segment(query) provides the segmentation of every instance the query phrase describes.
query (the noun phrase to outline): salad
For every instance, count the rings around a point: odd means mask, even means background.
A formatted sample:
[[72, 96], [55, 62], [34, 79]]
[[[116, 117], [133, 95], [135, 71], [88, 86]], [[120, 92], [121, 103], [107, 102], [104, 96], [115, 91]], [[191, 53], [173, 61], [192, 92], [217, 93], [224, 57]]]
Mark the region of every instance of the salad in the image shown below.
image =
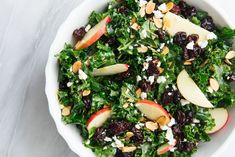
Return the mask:
[[188, 157], [195, 153], [200, 143], [210, 141], [210, 134], [217, 132], [224, 127], [228, 119], [228, 109], [235, 105], [235, 96], [231, 85], [235, 80], [235, 61], [235, 53], [232, 49], [231, 39], [235, 36], [235, 29], [221, 28], [215, 25], [211, 16], [206, 12], [192, 6], [183, 1], [175, 0], [116, 0], [112, 0], [103, 12], [92, 12], [87, 25], [74, 30], [73, 35], [77, 43], [73, 45], [66, 43], [63, 50], [57, 55], [59, 66], [59, 87], [58, 96], [61, 107], [62, 120], [67, 124], [76, 125], [84, 140], [84, 145], [89, 148], [99, 157], [165, 157], [169, 156], [176, 157]]

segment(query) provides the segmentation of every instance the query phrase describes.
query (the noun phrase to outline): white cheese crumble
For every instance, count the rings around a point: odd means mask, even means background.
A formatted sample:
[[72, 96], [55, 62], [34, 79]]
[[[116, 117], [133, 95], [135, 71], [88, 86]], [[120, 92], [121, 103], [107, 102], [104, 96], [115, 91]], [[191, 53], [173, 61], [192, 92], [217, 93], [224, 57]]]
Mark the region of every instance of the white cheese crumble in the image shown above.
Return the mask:
[[109, 142], [113, 141], [112, 140], [111, 138], [107, 137], [106, 138], [105, 136], [104, 141]]
[[147, 56], [145, 61], [147, 62], [152, 61], [152, 56]]
[[160, 67], [161, 66], [161, 62], [159, 61], [158, 60], [157, 67]]
[[172, 147], [171, 149], [170, 147], [170, 152], [174, 152], [177, 148], [178, 147]]
[[148, 79], [148, 80], [152, 86], [153, 82], [154, 84], [154, 76], [150, 76]]
[[136, 80], [138, 82], [142, 80], [141, 76], [137, 75]]
[[182, 106], [184, 106], [188, 104], [190, 104], [190, 102], [189, 101], [185, 99], [181, 99], [180, 102]]
[[174, 118], [171, 118], [170, 122], [168, 124], [169, 128], [170, 127], [176, 124], [176, 122]]
[[160, 49], [164, 49], [163, 48], [165, 45], [165, 43], [161, 43], [160, 45]]
[[213, 89], [209, 86], [208, 87], [208, 91], [209, 93], [213, 93]]
[[73, 84], [73, 82], [68, 82], [67, 85], [67, 87], [71, 87]]
[[147, 97], [147, 93], [145, 92], [141, 92], [141, 99], [146, 99]]
[[161, 130], [168, 130], [170, 128], [166, 125], [164, 126], [160, 126]]
[[130, 49], [132, 50], [133, 48], [134, 47], [130, 45], [129, 48]]
[[192, 41], [188, 43], [186, 47], [187, 49], [192, 50], [194, 49], [194, 41]]
[[198, 42], [198, 45], [202, 48], [206, 48], [207, 44], [208, 46], [208, 41], [201, 41], [203, 42]]
[[87, 32], [91, 29], [91, 25], [89, 23], [85, 28], [86, 33]]
[[140, 33], [141, 40], [142, 39], [143, 39], [147, 37], [147, 32], [144, 28]]
[[78, 73], [79, 75], [78, 74], [79, 78], [79, 79], [84, 80], [86, 80], [88, 76], [87, 77], [86, 73], [84, 73], [80, 68]]
[[208, 34], [207, 37], [208, 40], [217, 39], [217, 36], [212, 32]]
[[124, 144], [122, 143], [123, 142], [118, 139], [117, 138], [115, 135], [113, 138], [115, 146], [119, 148], [124, 147]]
[[141, 129], [141, 127], [138, 123], [137, 125], [136, 123], [135, 128], [140, 129]]
[[166, 4], [164, 3], [162, 4], [157, 8], [161, 11], [164, 12], [167, 10]]
[[162, 11], [156, 10], [154, 11], [153, 12], [155, 17], [158, 18], [162, 18], [164, 15], [160, 12]]
[[172, 85], [173, 90], [177, 90], [177, 87], [174, 85]]
[[158, 84], [166, 82], [166, 80], [165, 76], [160, 76], [157, 78], [157, 82]]
[[147, 1], [145, 0], [140, 0], [139, 3], [140, 8], [141, 7], [145, 5], [146, 3], [147, 5]]
[[88, 146], [90, 144], [90, 140], [87, 140], [86, 143]]
[[166, 139], [168, 140], [168, 144], [173, 145], [175, 144], [176, 140], [174, 138], [173, 133], [171, 128], [168, 128], [166, 134]]
[[193, 119], [193, 123], [200, 123], [200, 120], [199, 120], [195, 118]]
[[144, 71], [148, 69], [149, 65], [149, 63], [145, 62], [143, 65], [143, 67], [142, 71]]

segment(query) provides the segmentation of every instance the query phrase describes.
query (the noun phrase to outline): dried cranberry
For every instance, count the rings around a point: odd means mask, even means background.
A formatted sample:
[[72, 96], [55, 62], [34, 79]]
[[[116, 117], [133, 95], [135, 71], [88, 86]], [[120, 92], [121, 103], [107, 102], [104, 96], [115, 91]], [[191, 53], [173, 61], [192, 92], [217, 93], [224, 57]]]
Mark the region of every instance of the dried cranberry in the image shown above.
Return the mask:
[[111, 37], [107, 39], [107, 43], [111, 46], [112, 46], [116, 45], [116, 41], [117, 42], [115, 37]]
[[183, 142], [181, 141], [178, 145], [178, 149], [181, 151], [187, 152], [191, 152], [196, 146], [196, 144], [191, 142]]
[[129, 13], [129, 9], [127, 7], [123, 6], [122, 5], [119, 9], [118, 7], [118, 12], [126, 15]]
[[187, 41], [187, 36], [186, 32], [179, 32], [177, 33], [176, 33], [173, 39], [174, 43], [178, 45], [183, 47], [184, 46], [186, 45]]
[[181, 11], [181, 12], [185, 12], [188, 6], [186, 2], [184, 1], [180, 1], [178, 5]]
[[157, 65], [159, 61], [158, 60], [154, 60], [147, 63], [149, 64], [147, 71], [148, 76], [155, 76], [159, 75], [159, 71], [158, 70]]
[[161, 30], [163, 29], [158, 29], [156, 32], [156, 33], [158, 36], [160, 41], [163, 42], [165, 38], [165, 33], [166, 35], [165, 31]]
[[182, 14], [185, 18], [189, 18], [196, 15], [197, 11], [195, 7], [191, 7], [189, 5], [186, 9], [186, 11], [182, 12]]
[[197, 34], [192, 34], [187, 37], [187, 41], [188, 43], [192, 41], [194, 41], [195, 44], [198, 40], [199, 39], [199, 35]]
[[184, 48], [183, 49], [183, 56], [184, 60], [189, 60], [190, 58], [189, 51], [186, 47]]
[[117, 121], [112, 121], [109, 125], [108, 130], [111, 135], [119, 135], [123, 133], [131, 128], [131, 123], [128, 122], [123, 120], [115, 120]]
[[106, 131], [104, 128], [100, 127], [101, 128], [97, 128], [94, 134], [93, 138], [95, 142], [95, 143], [103, 145], [105, 145], [105, 141], [104, 140], [106, 136], [107, 136]]
[[209, 31], [214, 31], [215, 29], [215, 25], [211, 16], [206, 16], [206, 17], [202, 19], [201, 23], [201, 27]]
[[126, 72], [120, 73], [114, 76], [115, 80], [120, 81], [122, 81], [130, 77], [131, 76], [131, 72], [130, 67]]
[[182, 12], [181, 11], [179, 6], [174, 4], [173, 8], [169, 11], [173, 13], [177, 15], [178, 15]]
[[152, 86], [151, 86], [150, 82], [148, 82], [145, 80], [141, 80], [138, 85], [141, 89], [142, 92], [147, 92], [152, 90]]
[[194, 114], [191, 110], [190, 112], [186, 113], [186, 123], [192, 123], [193, 121]]
[[173, 101], [176, 105], [179, 101], [180, 103], [181, 97], [181, 95], [179, 91], [177, 90], [175, 91], [174, 92], [174, 97]]
[[180, 136], [182, 133], [180, 125], [176, 124], [178, 125], [174, 125], [172, 128], [173, 134], [176, 136]]
[[68, 90], [69, 88], [67, 86], [67, 82], [69, 81], [63, 81], [59, 82], [59, 90]]
[[235, 80], [235, 75], [233, 74], [229, 74], [226, 76], [226, 80], [230, 82], [234, 82]]
[[134, 152], [127, 152], [125, 153], [123, 152], [119, 149], [117, 149], [115, 154], [114, 157], [134, 157]]
[[192, 52], [191, 58], [195, 58], [201, 55], [202, 55], [203, 51], [203, 50], [200, 46], [196, 44], [195, 46], [194, 44], [193, 54]]
[[174, 98], [174, 91], [168, 89], [163, 93], [162, 98], [162, 104], [165, 105], [169, 104], [169, 103], [173, 102]]
[[176, 121], [177, 121], [179, 125], [184, 125], [186, 122], [186, 116], [184, 112], [180, 110], [176, 111], [176, 116], [175, 114]]
[[81, 27], [81, 28], [74, 30], [73, 35], [77, 40], [81, 40], [85, 35], [86, 34], [85, 27]]
[[144, 137], [143, 132], [142, 134], [141, 130], [138, 129], [134, 127], [130, 130], [133, 132], [134, 136], [131, 137], [131, 141], [132, 139], [135, 143], [139, 144], [143, 143]]
[[82, 97], [82, 100], [84, 104], [85, 108], [85, 109], [86, 114], [89, 110], [90, 112], [92, 101], [92, 99], [90, 95]]

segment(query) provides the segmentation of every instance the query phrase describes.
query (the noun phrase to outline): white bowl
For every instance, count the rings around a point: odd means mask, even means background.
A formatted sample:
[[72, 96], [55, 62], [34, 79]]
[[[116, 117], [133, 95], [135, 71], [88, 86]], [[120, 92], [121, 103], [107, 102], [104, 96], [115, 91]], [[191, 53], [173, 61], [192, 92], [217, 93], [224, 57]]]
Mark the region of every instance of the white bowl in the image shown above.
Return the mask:
[[[82, 4], [72, 11], [66, 20], [59, 29], [53, 43], [52, 43], [49, 54], [49, 57], [46, 68], [46, 87], [45, 89], [48, 100], [50, 113], [56, 123], [57, 129], [60, 134], [65, 140], [71, 149], [73, 151], [81, 157], [95, 157], [94, 153], [83, 145], [79, 130], [73, 125], [65, 125], [61, 120], [61, 113], [57, 96], [58, 84], [57, 80], [58, 74], [58, 67], [57, 60], [55, 54], [59, 53], [63, 48], [65, 42], [69, 43], [73, 43], [72, 36], [72, 32], [78, 27], [86, 25], [88, 21], [88, 17], [93, 10], [97, 11], [101, 11], [107, 4], [111, 0], [101, 0], [97, 1], [93, 0], [85, 0]], [[213, 135], [211, 142], [204, 143], [199, 145], [199, 151], [193, 156], [198, 157], [212, 157], [216, 156], [223, 151], [226, 146], [229, 142], [231, 136], [234, 131], [234, 127], [235, 123], [231, 121], [235, 118], [235, 108], [229, 110], [230, 116], [230, 123], [220, 132]], [[208, 12], [214, 19], [215, 23], [221, 26], [228, 26], [233, 28], [231, 22], [227, 19], [225, 15], [220, 8], [213, 3], [213, 1], [203, 0], [198, 1], [192, 0], [185, 0], [189, 3], [199, 8]]]

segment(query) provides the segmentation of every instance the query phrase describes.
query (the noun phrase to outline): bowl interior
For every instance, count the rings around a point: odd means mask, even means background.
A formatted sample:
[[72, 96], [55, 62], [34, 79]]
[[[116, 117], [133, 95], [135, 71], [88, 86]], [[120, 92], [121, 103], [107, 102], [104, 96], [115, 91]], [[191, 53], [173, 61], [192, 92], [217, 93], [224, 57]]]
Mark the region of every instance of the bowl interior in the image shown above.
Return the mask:
[[[75, 9], [74, 9], [58, 31], [55, 39], [50, 49], [48, 62], [46, 68], [46, 93], [48, 100], [50, 112], [56, 124], [58, 131], [68, 144], [71, 149], [77, 154], [81, 157], [95, 157], [91, 150], [83, 146], [81, 137], [79, 131], [75, 126], [71, 125], [65, 125], [61, 120], [61, 113], [59, 105], [57, 96], [58, 82], [57, 83], [58, 69], [57, 60], [55, 56], [58, 53], [63, 49], [64, 43], [73, 43], [72, 36], [72, 32], [78, 27], [86, 25], [88, 21], [88, 17], [93, 10], [98, 11], [102, 11], [107, 4], [111, 0], [102, 0], [96, 1], [90, 0], [86, 0], [80, 5]], [[214, 156], [223, 150], [225, 146], [228, 142], [233, 131], [235, 123], [234, 122], [235, 108], [231, 108], [229, 112], [230, 116], [229, 122], [223, 130], [213, 135], [211, 142], [203, 143], [199, 144], [199, 151], [193, 156], [197, 157], [206, 156]], [[193, 0], [186, 0], [191, 4], [195, 6], [200, 9], [208, 11], [215, 21], [215, 23], [221, 26], [232, 26], [228, 19], [225, 18], [225, 14], [220, 9], [212, 3], [209, 4], [207, 0], [200, 0], [200, 2]]]

